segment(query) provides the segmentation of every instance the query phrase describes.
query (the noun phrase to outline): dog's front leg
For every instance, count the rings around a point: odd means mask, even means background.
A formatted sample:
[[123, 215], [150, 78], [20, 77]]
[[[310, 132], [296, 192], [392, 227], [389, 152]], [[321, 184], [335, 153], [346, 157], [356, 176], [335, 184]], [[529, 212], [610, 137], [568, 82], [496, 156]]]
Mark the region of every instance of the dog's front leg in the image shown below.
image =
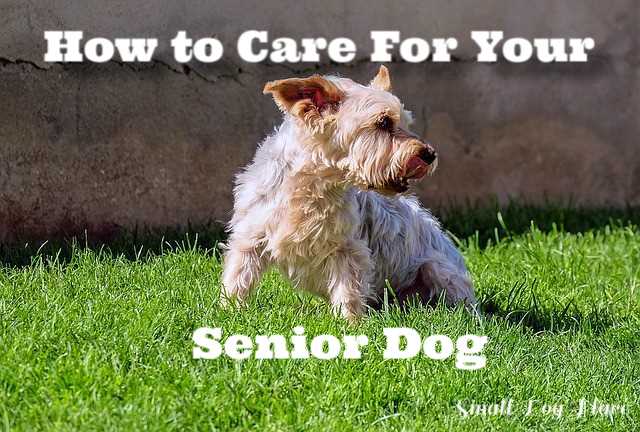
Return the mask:
[[341, 249], [328, 259], [326, 263], [326, 273], [329, 298], [335, 313], [341, 315], [349, 321], [354, 321], [364, 314], [367, 300], [370, 295], [370, 282], [373, 267], [370, 252], [366, 246], [356, 243]]
[[249, 249], [243, 249], [233, 241], [229, 243], [227, 251], [224, 258], [224, 267], [222, 277], [222, 286], [220, 296], [220, 303], [224, 305], [234, 300], [241, 304], [243, 304], [251, 293], [255, 285], [260, 279], [264, 266], [264, 260], [258, 253], [255, 248]]

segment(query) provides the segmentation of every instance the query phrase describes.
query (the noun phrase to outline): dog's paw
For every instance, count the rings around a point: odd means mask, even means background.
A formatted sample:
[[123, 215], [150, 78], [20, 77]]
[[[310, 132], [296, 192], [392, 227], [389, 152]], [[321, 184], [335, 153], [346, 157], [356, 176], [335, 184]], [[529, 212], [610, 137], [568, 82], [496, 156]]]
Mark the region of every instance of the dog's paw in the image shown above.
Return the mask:
[[242, 308], [246, 306], [246, 302], [242, 300], [236, 296], [231, 295], [231, 296], [221, 293], [220, 297], [219, 295], [218, 306], [222, 309], [237, 309]]

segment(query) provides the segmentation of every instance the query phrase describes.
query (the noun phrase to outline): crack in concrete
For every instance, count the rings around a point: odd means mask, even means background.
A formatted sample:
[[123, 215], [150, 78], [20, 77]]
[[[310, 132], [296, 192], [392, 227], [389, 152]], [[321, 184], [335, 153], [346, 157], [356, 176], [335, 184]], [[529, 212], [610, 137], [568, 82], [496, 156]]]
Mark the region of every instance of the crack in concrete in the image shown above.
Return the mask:
[[[159, 59], [153, 59], [148, 62], [126, 62], [114, 59], [112, 59], [107, 62], [99, 64], [107, 64], [112, 63], [128, 69], [136, 73], [159, 66], [179, 75], [183, 75], [190, 78], [194, 77], [202, 81], [210, 84], [214, 84], [221, 80], [230, 79], [243, 86], [243, 84], [237, 77], [242, 74], [251, 74], [250, 72], [242, 68], [231, 62], [230, 63], [237, 72], [236, 74], [223, 74], [217, 75], [213, 79], [192, 65], [188, 64], [182, 64], [178, 67]], [[97, 63], [81, 62], [74, 63], [57, 62], [49, 63], [49, 67], [39, 65], [37, 62], [21, 59], [15, 59], [4, 57], [0, 57], [0, 66], [21, 65], [25, 65], [41, 71], [47, 71], [51, 69], [51, 66], [58, 66], [65, 70], [68, 70], [75, 67], [86, 67], [89, 65], [94, 65]], [[352, 68], [369, 61], [368, 58], [362, 58], [347, 64], [342, 64], [333, 62], [325, 64], [320, 63], [303, 67], [296, 67], [281, 63], [261, 63], [266, 67], [276, 67], [284, 69], [293, 74], [297, 74], [314, 71], [324, 67], [333, 66], [344, 66]]]
[[13, 59], [4, 57], [0, 57], [0, 65], [2, 66], [13, 65], [27, 65], [32, 67], [38, 70], [42, 70], [44, 71], [48, 70], [48, 68], [40, 66], [35, 62], [27, 60], [21, 59]]
[[[164, 68], [174, 73], [190, 78], [194, 77], [209, 84], [214, 84], [221, 80], [230, 79], [243, 86], [243, 84], [236, 75], [230, 74], [222, 74], [218, 75], [214, 78], [210, 77], [187, 64], [182, 64], [180, 68], [175, 67], [169, 63], [159, 59], [154, 59], [149, 62], [126, 62], [113, 59], [109, 61], [101, 64], [115, 64], [128, 69], [136, 73], [159, 66]], [[52, 67], [44, 67], [35, 62], [22, 59], [15, 59], [4, 57], [0, 57], [0, 66], [26, 65], [40, 71], [48, 71]], [[68, 70], [74, 67], [87, 67], [90, 65], [96, 65], [96, 63], [83, 63], [85, 62], [71, 63], [56, 62], [54, 63], [48, 63], [52, 66], [60, 66], [63, 70]], [[236, 68], [238, 75], [244, 73], [241, 68]]]
[[[223, 74], [217, 75], [215, 79], [212, 79], [195, 68], [187, 64], [182, 64], [182, 72], [176, 72], [181, 73], [189, 77], [193, 74], [193, 75], [202, 80], [209, 83], [216, 83], [221, 80], [226, 79], [230, 79], [239, 84], [243, 85], [236, 75], [230, 74]], [[243, 72], [240, 68], [236, 68], [238, 75], [242, 74]], [[173, 70], [169, 65], [163, 62], [163, 63]]]
[[[177, 74], [186, 76], [188, 78], [196, 77], [198, 79], [209, 84], [214, 84], [225, 79], [230, 79], [243, 86], [243, 84], [236, 75], [230, 74], [222, 74], [218, 75], [214, 78], [210, 77], [188, 64], [181, 64], [179, 68], [169, 63], [159, 59], [154, 59], [149, 62], [139, 63], [141, 62], [125, 62], [112, 59], [109, 63], [114, 63], [138, 73], [147, 69], [151, 69], [157, 65], [163, 67], [172, 72]], [[238, 75], [244, 72], [240, 68], [236, 68]], [[69, 63], [57, 63], [64, 66]], [[152, 65], [149, 67], [144, 67], [144, 65]]]
[[[116, 59], [112, 59], [102, 64], [113, 63], [137, 73], [158, 66], [162, 67], [174, 73], [199, 80], [209, 84], [215, 84], [219, 81], [230, 79], [240, 85], [245, 85], [239, 80], [239, 75], [246, 74], [252, 75], [249, 71], [227, 60], [236, 73], [219, 74], [214, 77], [209, 76], [190, 64], [181, 64], [177, 66], [163, 60], [155, 58], [148, 62], [126, 62]], [[261, 63], [262, 66], [270, 68], [281, 68], [292, 74], [312, 73], [320, 69], [331, 67], [338, 67], [355, 68], [363, 64], [371, 63], [369, 57], [362, 57], [347, 63], [339, 63], [335, 62], [308, 64], [296, 66], [284, 63]], [[49, 66], [42, 66], [37, 62], [25, 59], [4, 57], [0, 57], [0, 66], [8, 66], [19, 65], [28, 66], [40, 71], [48, 71], [53, 66], [59, 66], [66, 70], [80, 66], [85, 67], [95, 64], [82, 62], [74, 63], [66, 63], [60, 62], [48, 63]], [[476, 56], [469, 58], [452, 55], [450, 63], [460, 63], [465, 64], [476, 63], [490, 66], [508, 63], [501, 55], [496, 62], [477, 62]], [[597, 63], [606, 62], [609, 58], [601, 54], [591, 52], [590, 60]], [[409, 63], [400, 60], [394, 55], [391, 61], [386, 63], [397, 64]], [[429, 62], [431, 57], [425, 61]]]

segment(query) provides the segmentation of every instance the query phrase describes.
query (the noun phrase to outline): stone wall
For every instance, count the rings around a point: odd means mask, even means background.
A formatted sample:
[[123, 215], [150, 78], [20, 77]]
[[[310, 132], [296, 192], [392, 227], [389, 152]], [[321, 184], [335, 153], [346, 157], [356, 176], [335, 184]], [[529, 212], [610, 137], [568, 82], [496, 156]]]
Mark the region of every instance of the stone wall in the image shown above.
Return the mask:
[[[280, 115], [270, 98], [261, 94], [267, 80], [314, 73], [338, 73], [367, 83], [378, 67], [368, 62], [370, 30], [400, 30], [404, 37], [457, 37], [461, 44], [452, 63], [389, 64], [396, 92], [416, 115], [415, 129], [435, 144], [442, 157], [437, 175], [422, 183], [419, 194], [425, 204], [433, 207], [496, 196], [503, 201], [511, 197], [537, 202], [547, 198], [589, 205], [640, 205], [640, 8], [635, 0], [589, 1], [365, 1], [190, 1], [144, 0], [130, 1], [0, 0], [0, 241], [78, 233], [86, 229], [97, 236], [136, 226], [163, 227], [228, 219], [232, 201], [232, 175], [251, 158], [258, 141], [279, 121]], [[359, 58], [348, 66], [296, 64], [247, 64], [234, 56], [236, 38], [246, 29], [268, 29], [271, 37], [351, 37], [358, 45]], [[470, 30], [503, 30], [506, 37], [593, 37], [597, 44], [587, 64], [477, 63]], [[44, 64], [44, 30], [84, 30], [86, 37], [158, 37], [162, 42], [151, 64]], [[179, 29], [196, 38], [214, 35], [225, 43], [226, 54], [220, 63], [177, 65], [167, 43]]]

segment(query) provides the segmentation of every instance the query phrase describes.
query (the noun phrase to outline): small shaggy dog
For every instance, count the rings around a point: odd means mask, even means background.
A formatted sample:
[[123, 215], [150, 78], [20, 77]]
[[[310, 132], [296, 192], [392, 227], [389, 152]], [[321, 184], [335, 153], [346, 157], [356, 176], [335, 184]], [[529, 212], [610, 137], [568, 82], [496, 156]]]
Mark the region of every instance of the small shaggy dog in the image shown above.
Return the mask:
[[369, 86], [364, 86], [346, 78], [316, 75], [306, 78], [292, 78], [267, 83], [263, 92], [271, 95], [285, 116], [282, 125], [262, 142], [252, 163], [236, 177], [234, 211], [225, 255], [221, 301], [244, 302], [268, 265], [276, 265], [300, 288], [328, 299], [336, 312], [350, 320], [362, 316], [367, 306], [378, 306], [388, 284], [401, 303], [414, 296], [426, 304], [442, 297], [449, 306], [461, 302], [471, 309], [475, 307], [474, 290], [462, 257], [432, 215], [421, 207], [414, 197], [405, 195], [410, 181], [419, 179], [436, 169], [436, 154], [433, 148], [408, 130], [412, 116], [392, 93], [388, 70], [383, 65]]

